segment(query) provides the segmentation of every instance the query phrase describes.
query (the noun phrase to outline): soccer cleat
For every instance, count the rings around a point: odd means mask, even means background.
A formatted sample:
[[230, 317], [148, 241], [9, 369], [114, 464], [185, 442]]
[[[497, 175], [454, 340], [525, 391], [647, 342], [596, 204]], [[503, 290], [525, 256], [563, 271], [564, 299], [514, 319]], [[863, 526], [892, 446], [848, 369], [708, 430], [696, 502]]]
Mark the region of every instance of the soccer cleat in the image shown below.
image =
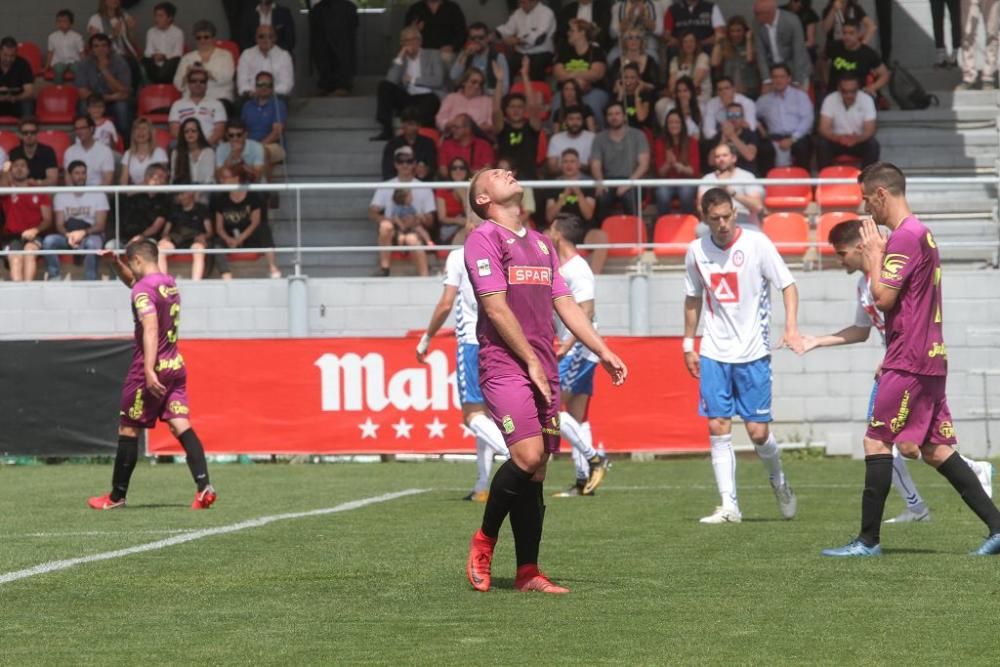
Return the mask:
[[583, 490], [583, 495], [591, 495], [602, 482], [610, 465], [610, 462], [607, 456], [601, 453], [597, 453], [596, 455], [587, 460], [590, 466], [590, 474], [586, 484]]
[[742, 519], [739, 511], [719, 506], [715, 510], [711, 515], [701, 518], [699, 523], [709, 524], [740, 523]]
[[110, 493], [102, 496], [98, 496], [89, 498], [87, 504], [91, 509], [100, 510], [110, 510], [124, 507], [127, 501], [123, 498], [117, 501], [112, 501]]
[[857, 538], [846, 545], [840, 547], [825, 549], [821, 551], [822, 555], [832, 557], [873, 557], [882, 555], [882, 551], [879, 544], [869, 547]]
[[1000, 554], [1000, 533], [989, 536], [979, 548], [970, 555], [984, 556]]
[[551, 594], [566, 594], [570, 592], [568, 588], [562, 587], [555, 584], [546, 576], [539, 571], [536, 564], [520, 566], [515, 579], [515, 588], [520, 591], [525, 592], [530, 592], [532, 591]]
[[216, 500], [218, 495], [210, 484], [204, 490], [197, 492], [194, 500], [191, 506], [192, 509], [209, 509]]
[[791, 519], [795, 517], [797, 510], [797, 499], [791, 487], [786, 482], [779, 486], [772, 486], [773, 491], [779, 507], [779, 511], [785, 519]]
[[931, 516], [926, 506], [921, 510], [915, 511], [908, 507], [901, 513], [895, 517], [888, 519], [883, 523], [890, 524], [894, 524], [914, 522], [927, 522], [931, 521]]
[[468, 499], [474, 502], [482, 503], [486, 503], [489, 497], [489, 492], [486, 490], [482, 490], [484, 491], [473, 492]]
[[568, 497], [589, 496], [593, 496], [594, 492], [592, 491], [588, 493], [585, 490], [586, 480], [577, 480], [576, 483], [565, 490], [554, 493], [552, 497], [559, 497], [563, 498]]
[[467, 562], [467, 576], [474, 589], [483, 592], [489, 591], [491, 582], [491, 565], [496, 539], [492, 539], [482, 533], [481, 529], [477, 529], [470, 542], [470, 549]]
[[977, 461], [974, 471], [987, 496], [992, 499], [993, 497], [993, 491], [992, 482], [994, 471], [993, 465], [988, 461]]

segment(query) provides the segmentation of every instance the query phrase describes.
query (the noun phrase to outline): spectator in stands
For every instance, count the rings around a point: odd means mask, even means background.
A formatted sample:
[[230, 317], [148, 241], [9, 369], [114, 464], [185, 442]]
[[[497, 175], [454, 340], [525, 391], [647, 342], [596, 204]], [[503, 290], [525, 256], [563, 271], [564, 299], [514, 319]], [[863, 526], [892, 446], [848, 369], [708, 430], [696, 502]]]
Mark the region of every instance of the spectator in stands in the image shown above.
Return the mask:
[[[578, 19], [571, 19], [567, 34], [567, 42], [558, 49], [553, 72], [558, 86], [570, 79], [576, 80], [583, 94], [583, 103], [589, 107], [596, 118], [601, 115], [610, 98], [603, 86], [608, 73], [606, 53], [596, 42], [598, 30], [594, 24]], [[555, 105], [562, 104], [560, 99]]]
[[[87, 114], [94, 122], [94, 132], [95, 140], [103, 144], [116, 153], [119, 139], [119, 135], [113, 121], [105, 116], [106, 109], [106, 105], [103, 99], [100, 95], [92, 95], [85, 100], [85, 109]], [[116, 160], [120, 155], [116, 155]]]
[[[54, 218], [54, 232], [45, 236], [42, 246], [44, 250], [83, 249], [97, 251], [102, 248], [109, 208], [106, 195], [98, 192], [68, 193], [60, 192], [55, 196], [53, 204]], [[86, 163], [76, 160], [67, 163], [68, 183], [74, 186], [92, 185], [88, 177]], [[84, 273], [87, 280], [98, 280], [98, 255], [94, 253], [84, 256]], [[58, 255], [46, 255], [47, 279], [54, 280], [60, 277], [60, 264]]]
[[466, 70], [456, 86], [456, 90], [445, 97], [436, 115], [435, 122], [438, 128], [442, 133], [446, 131], [449, 124], [459, 115], [466, 115], [470, 117], [484, 136], [492, 136], [493, 132], [492, 107], [492, 98], [484, 93], [485, 74], [474, 67]]
[[211, 146], [216, 146], [222, 137], [228, 117], [225, 109], [219, 100], [207, 97], [206, 92], [209, 75], [204, 68], [191, 68], [187, 74], [187, 94], [172, 103], [168, 116], [170, 135], [178, 140], [181, 123], [190, 118], [194, 118], [200, 123], [202, 131]]
[[838, 43], [828, 44], [826, 53], [829, 64], [828, 86], [831, 90], [837, 88], [841, 76], [848, 72], [856, 74], [862, 83], [863, 90], [877, 100], [881, 91], [889, 82], [890, 72], [876, 51], [861, 42], [858, 22], [846, 19], [841, 28], [842, 41]]
[[679, 0], [668, 7], [663, 16], [663, 39], [674, 52], [680, 48], [680, 40], [675, 36], [690, 32], [694, 34], [701, 49], [707, 53], [711, 51], [716, 44], [726, 36], [726, 23], [721, 11], [717, 5], [707, 0]]
[[407, 10], [404, 21], [404, 25], [417, 27], [421, 31], [423, 48], [439, 50], [445, 62], [449, 63], [462, 48], [466, 30], [466, 19], [460, 6], [452, 0], [417, 0]]
[[164, 149], [156, 145], [154, 126], [147, 118], [139, 118], [133, 124], [131, 136], [130, 147], [122, 156], [119, 180], [119, 185], [133, 185], [148, 181], [148, 168], [153, 165], [161, 165], [167, 174], [162, 183], [169, 183], [168, 156]]
[[761, 93], [768, 93], [771, 87], [770, 68], [777, 63], [786, 63], [792, 72], [793, 84], [808, 90], [811, 66], [801, 22], [797, 16], [787, 11], [778, 9], [776, 0], [755, 0], [753, 5], [754, 19], [752, 26], [754, 49], [762, 84]]
[[820, 169], [830, 165], [837, 156], [848, 155], [861, 159], [862, 168], [877, 161], [879, 157], [880, 147], [875, 137], [876, 127], [876, 110], [873, 98], [869, 95], [859, 94], [860, 82], [855, 73], [847, 73], [841, 76], [837, 90], [827, 95], [821, 106], [818, 130], [819, 134], [817, 156], [818, 165]]
[[401, 115], [401, 130], [400, 134], [390, 139], [383, 148], [382, 167], [382, 177], [384, 181], [396, 176], [396, 170], [394, 157], [396, 149], [406, 145], [413, 150], [416, 162], [415, 175], [420, 180], [432, 180], [437, 177], [438, 151], [433, 139], [419, 134], [420, 126], [420, 112], [414, 108], [406, 108]]
[[[377, 189], [369, 206], [369, 218], [378, 225], [378, 244], [388, 250], [379, 253], [379, 269], [377, 275], [388, 276], [390, 272], [391, 252], [388, 248], [394, 245], [407, 246], [423, 245], [417, 233], [412, 229], [401, 228], [393, 220], [396, 214], [393, 198], [394, 187], [390, 184], [411, 182], [416, 180], [414, 173], [415, 161], [413, 150], [406, 145], [395, 150], [394, 159], [397, 176], [387, 181], [388, 187]], [[433, 227], [436, 204], [433, 190], [425, 188], [418, 188], [413, 191], [413, 206], [417, 213], [414, 223], [428, 230]], [[410, 251], [418, 275], [428, 276], [427, 256], [424, 250]]]
[[29, 185], [53, 186], [57, 184], [59, 173], [57, 157], [55, 151], [50, 147], [38, 141], [39, 125], [35, 117], [26, 117], [19, 121], [20, 144], [12, 149], [9, 158], [12, 162], [20, 158], [27, 160], [29, 170], [28, 179]]
[[569, 108], [578, 108], [583, 113], [584, 127], [591, 132], [596, 132], [598, 128], [595, 112], [582, 102], [582, 89], [576, 79], [568, 79], [559, 85], [558, 95], [554, 100], [554, 105], [552, 119], [552, 124], [556, 131], [566, 130], [566, 121]]
[[530, 78], [534, 81], [544, 81], [546, 77], [546, 70], [552, 62], [554, 54], [554, 45], [553, 38], [556, 27], [555, 15], [551, 9], [537, 0], [518, 0], [518, 9], [513, 12], [505, 23], [497, 27], [497, 32], [503, 39], [504, 43], [516, 53], [530, 58]]
[[773, 87], [771, 92], [760, 97], [757, 102], [757, 119], [763, 126], [759, 131], [766, 139], [758, 163], [761, 175], [766, 174], [773, 166], [786, 167], [792, 165], [809, 170], [811, 163], [811, 136], [815, 113], [814, 105], [806, 92], [791, 85], [791, 74], [787, 65], [781, 63], [772, 66], [771, 73]]
[[681, 35], [679, 39], [680, 47], [678, 54], [671, 59], [669, 67], [669, 84], [671, 88], [681, 76], [686, 76], [691, 78], [699, 92], [698, 98], [701, 103], [706, 103], [711, 96], [712, 84], [710, 59], [700, 47], [694, 33], [688, 32]]
[[385, 79], [379, 83], [377, 91], [376, 119], [382, 129], [379, 134], [371, 138], [372, 141], [389, 141], [392, 137], [392, 120], [397, 111], [411, 106], [416, 108], [422, 126], [433, 126], [435, 115], [440, 106], [439, 92], [443, 92], [445, 81], [444, 64], [437, 50], [422, 48], [420, 31], [415, 26], [407, 26], [401, 32], [401, 50], [393, 60]]
[[[438, 229], [438, 241], [443, 244], [456, 243], [461, 242], [456, 237], [458, 232], [464, 228], [468, 219], [468, 188], [442, 188], [435, 191]], [[456, 182], [468, 182], [471, 176], [471, 171], [468, 163], [463, 158], [454, 158], [448, 162], [446, 180]]]
[[726, 113], [726, 119], [720, 125], [720, 142], [727, 143], [736, 150], [737, 160], [737, 167], [754, 175], [762, 175], [757, 166], [757, 158], [759, 150], [759, 139], [756, 131], [749, 129], [742, 106], [736, 101], [727, 106]]
[[743, 225], [753, 225], [759, 228], [760, 222], [760, 215], [763, 210], [764, 188], [758, 185], [727, 185], [726, 182], [732, 180], [752, 180], [755, 175], [737, 167], [737, 155], [734, 147], [725, 142], [721, 142], [708, 153], [714, 170], [701, 178], [706, 184], [698, 188], [698, 210], [700, 210], [700, 201], [705, 192], [713, 187], [724, 187], [734, 199], [734, 204], [737, 215], [737, 223]]
[[273, 94], [275, 81], [269, 72], [261, 72], [255, 78], [255, 95], [241, 108], [241, 118], [246, 126], [249, 139], [261, 144], [265, 153], [266, 173], [269, 181], [274, 166], [285, 161], [286, 153], [283, 144], [283, 134], [288, 114], [286, 103]]
[[69, 165], [76, 161], [84, 162], [86, 169], [85, 174], [87, 178], [86, 185], [112, 185], [115, 168], [115, 161], [111, 150], [104, 144], [96, 140], [94, 133], [95, 125], [93, 119], [86, 115], [78, 115], [74, 120], [74, 133], [77, 141], [65, 150], [63, 163]]
[[226, 125], [225, 135], [226, 141], [219, 144], [215, 152], [217, 176], [222, 183], [220, 172], [224, 169], [238, 177], [240, 183], [254, 183], [259, 182], [263, 179], [266, 164], [263, 146], [258, 142], [248, 138], [246, 124], [240, 119], [230, 119]]
[[173, 80], [184, 51], [184, 34], [174, 23], [177, 8], [172, 2], [161, 2], [154, 6], [154, 25], [147, 30], [144, 57], [142, 61], [148, 81], [154, 84], [171, 84]]
[[438, 177], [445, 179], [449, 177], [448, 166], [456, 159], [461, 158], [468, 164], [473, 173], [484, 167], [491, 166], [495, 163], [496, 155], [492, 144], [478, 136], [474, 132], [472, 119], [466, 114], [459, 114], [450, 123], [448, 129], [448, 137], [442, 141], [439, 151], [439, 168]]
[[[36, 251], [40, 249], [44, 235], [53, 225], [52, 204], [49, 194], [40, 194], [19, 193], [2, 196], [2, 207], [4, 222], [0, 227], [0, 249], [8, 251]], [[11, 281], [32, 281], [35, 277], [37, 262], [34, 255], [8, 255]], [[10, 158], [9, 181], [2, 185], [18, 188], [24, 188], [33, 186], [28, 160], [23, 156]]]
[[[610, 34], [613, 39], [618, 39], [620, 35], [627, 35], [630, 31], [644, 35], [642, 47], [649, 56], [655, 60], [658, 56], [658, 39], [663, 33], [664, 24], [662, 11], [653, 0], [618, 0], [612, 5], [611, 16]], [[617, 49], [613, 48], [609, 56], [611, 60], [616, 59]]]
[[17, 55], [17, 41], [12, 37], [7, 36], [0, 40], [0, 115], [19, 117], [31, 116], [34, 112], [34, 75], [30, 64], [23, 58]]
[[[700, 154], [697, 138], [689, 137], [683, 115], [676, 109], [672, 109], [666, 117], [664, 134], [655, 139], [653, 160], [656, 177], [664, 179], [689, 179], [701, 177]], [[671, 211], [673, 198], [678, 198], [680, 211], [689, 214], [696, 214], [697, 187], [692, 185], [666, 185], [657, 187], [655, 191], [656, 203], [658, 215], [664, 215]]]
[[802, 26], [805, 39], [805, 45], [810, 57], [812, 63], [815, 64], [817, 59], [817, 41], [816, 39], [817, 27], [820, 22], [819, 16], [813, 9], [811, 5], [811, 0], [789, 0], [788, 4], [784, 5], [781, 9], [788, 11], [798, 16]]
[[[449, 80], [459, 81], [468, 70], [472, 68], [478, 69], [485, 77], [483, 91], [488, 95], [492, 95], [497, 82], [493, 74], [493, 63], [495, 62], [504, 70], [504, 82], [510, 81], [508, 60], [504, 54], [498, 52], [494, 44], [490, 42], [489, 30], [484, 23], [478, 22], [469, 25], [467, 38], [450, 68]], [[505, 94], [509, 92], [505, 88], [502, 92]]]
[[877, 25], [861, 6], [858, 0], [829, 0], [822, 13], [822, 28], [826, 34], [825, 48], [828, 59], [830, 48], [843, 40], [843, 27], [846, 22], [853, 22], [858, 24], [861, 41], [867, 45], [873, 44], [877, 33]]
[[710, 99], [706, 105], [704, 119], [702, 125], [702, 139], [713, 143], [719, 135], [721, 124], [727, 120], [728, 109], [731, 104], [739, 104], [743, 110], [743, 118], [750, 130], [757, 131], [757, 122], [756, 105], [750, 98], [736, 92], [732, 80], [726, 77], [720, 77], [716, 84], [716, 96]]
[[[165, 251], [190, 249], [194, 251], [202, 250], [208, 247], [212, 234], [212, 216], [207, 206], [197, 200], [193, 191], [177, 192], [175, 204], [169, 210], [161, 238], [158, 245], [161, 251], [159, 255], [159, 264], [161, 272], [168, 273], [169, 255]], [[191, 280], [201, 280], [205, 272], [206, 257], [204, 253], [194, 252], [191, 258]]]
[[[497, 130], [497, 154], [510, 158], [520, 178], [526, 180], [535, 180], [537, 176], [537, 165], [544, 160], [544, 152], [539, 156], [543, 112], [538, 93], [530, 84], [529, 77], [530, 66], [528, 58], [522, 58], [521, 75], [525, 93], [511, 93], [502, 97], [498, 90], [494, 92], [494, 126]], [[470, 163], [475, 172], [476, 167]]]
[[82, 36], [72, 28], [75, 18], [72, 11], [65, 9], [58, 12], [56, 16], [56, 30], [49, 35], [47, 41], [47, 54], [44, 68], [53, 72], [53, 84], [60, 85], [65, 81], [67, 71], [75, 76], [77, 65], [84, 56], [85, 47]]
[[[539, 194], [543, 208], [546, 226], [550, 225], [560, 213], [571, 213], [576, 215], [583, 221], [585, 229], [584, 244], [607, 244], [608, 236], [600, 227], [599, 220], [596, 216], [597, 202], [593, 189], [576, 186], [568, 186], [562, 189], [549, 190]], [[582, 169], [585, 165], [580, 156], [574, 148], [570, 147], [563, 150], [560, 156], [558, 180], [574, 181], [584, 179]], [[595, 273], [601, 273], [606, 262], [608, 252], [607, 248], [594, 249], [588, 258], [592, 269]]]
[[703, 115], [696, 96], [696, 89], [693, 80], [689, 77], [681, 77], [676, 83], [671, 97], [664, 96], [657, 101], [654, 107], [659, 126], [665, 128], [667, 114], [675, 108], [679, 111], [684, 119], [688, 136], [696, 140], [700, 139], [703, 120]]
[[554, 38], [557, 46], [566, 43], [570, 23], [574, 19], [583, 20], [593, 25], [598, 29], [594, 40], [606, 54], [612, 46], [610, 31], [611, 19], [611, 0], [576, 0], [561, 6], [557, 13], [557, 26]]
[[621, 53], [620, 57], [613, 59], [608, 74], [608, 88], [613, 87], [615, 81], [620, 80], [623, 64], [633, 63], [637, 65], [645, 88], [653, 90], [657, 88], [659, 79], [657, 71], [658, 67], [657, 61], [644, 50], [643, 45], [645, 41], [645, 33], [637, 27], [623, 33]]
[[[932, 27], [936, 49], [935, 68], [946, 68], [957, 67], [958, 62], [959, 46], [962, 40], [963, 26], [961, 19], [961, 5], [960, 0], [931, 0]], [[952, 53], [948, 53], [945, 43], [944, 24], [944, 15], [946, 6], [948, 11], [951, 33]]]
[[651, 111], [653, 107], [652, 92], [642, 90], [638, 68], [634, 63], [629, 63], [623, 68], [621, 77], [615, 86], [614, 93], [615, 98], [623, 103], [626, 110], [628, 124], [632, 127], [639, 129], [651, 127], [653, 123], [653, 117]]
[[594, 133], [586, 128], [584, 122], [584, 107], [578, 106], [565, 108], [565, 130], [554, 134], [549, 141], [547, 151], [547, 171], [554, 176], [560, 172], [562, 160], [565, 150], [571, 148], [576, 152], [577, 170], [586, 165], [588, 169], [592, 145], [595, 137]]
[[114, 52], [126, 58], [137, 59], [139, 52], [135, 30], [137, 23], [135, 17], [123, 10], [121, 0], [98, 0], [98, 11], [88, 19], [87, 30], [90, 36], [101, 34], [108, 36]]
[[143, 178], [139, 182], [150, 187], [147, 191], [131, 194], [125, 198], [122, 204], [122, 216], [117, 225], [110, 227], [107, 234], [109, 238], [105, 245], [106, 249], [123, 249], [131, 242], [145, 238], [157, 241], [166, 223], [170, 205], [170, 195], [153, 189], [166, 184], [169, 180], [166, 165], [157, 163], [147, 165]]
[[74, 81], [79, 93], [81, 109], [85, 108], [85, 102], [93, 94], [101, 96], [110, 110], [118, 133], [123, 136], [127, 135], [131, 127], [131, 112], [130, 103], [132, 79], [129, 66], [124, 57], [112, 51], [110, 38], [102, 33], [96, 33], [89, 38], [90, 55], [80, 62]]
[[200, 95], [211, 99], [232, 102], [234, 98], [234, 78], [236, 66], [231, 53], [224, 48], [216, 46], [216, 26], [209, 21], [199, 20], [192, 26], [196, 49], [182, 56], [173, 80], [174, 86], [185, 95], [190, 93], [188, 88], [190, 71], [198, 70], [206, 77], [207, 87]]
[[273, 43], [286, 52], [293, 54], [296, 42], [294, 17], [291, 10], [277, 3], [273, 0], [260, 0], [253, 10], [243, 13], [241, 21], [238, 42], [242, 51], [260, 44], [258, 37], [260, 28], [264, 26], [270, 26], [274, 32]]
[[[650, 166], [650, 149], [645, 134], [641, 131], [628, 126], [625, 108], [618, 100], [610, 102], [606, 110], [606, 128], [594, 138], [590, 160], [590, 168], [593, 178], [599, 183], [606, 179], [638, 179], [644, 177]], [[635, 188], [626, 185], [609, 188], [599, 184], [595, 191], [598, 210], [598, 219], [602, 220], [609, 215], [612, 207], [620, 202], [626, 215], [636, 215], [640, 211]]]
[[[176, 148], [171, 152], [170, 169], [174, 183], [193, 184], [211, 184], [215, 182], [215, 153], [204, 134], [200, 122], [195, 118], [191, 117], [181, 123]], [[209, 194], [203, 192], [198, 195], [198, 201], [204, 204], [209, 203]]]
[[275, 32], [272, 26], [263, 25], [257, 28], [257, 45], [247, 49], [240, 56], [237, 68], [237, 89], [243, 104], [255, 93], [256, 76], [261, 72], [268, 72], [273, 76], [274, 93], [280, 97], [288, 97], [294, 87], [294, 67], [290, 53], [274, 44]]
[[349, 0], [320, 0], [309, 12], [311, 60], [318, 73], [317, 86], [325, 93], [331, 93], [336, 96], [347, 96], [353, 88], [353, 80], [356, 72], [357, 52], [357, 32], [359, 25], [357, 7]]
[[[963, 29], [961, 45], [961, 59], [962, 81], [957, 90], [971, 90], [975, 85], [978, 73], [976, 63], [976, 45], [981, 22], [985, 32], [985, 45], [984, 64], [981, 75], [981, 88], [988, 91], [995, 90], [998, 61], [998, 49], [1000, 49], [1000, 4], [995, 0], [961, 0], [961, 12]], [[885, 37], [883, 35], [883, 57], [886, 58]], [[974, 8], [978, 8], [978, 14], [974, 13]], [[891, 16], [890, 12], [886, 11], [886, 16]], [[879, 6], [881, 16], [883, 12]]]
[[729, 78], [733, 82], [736, 92], [751, 98], [756, 98], [760, 91], [760, 79], [754, 53], [752, 36], [745, 18], [738, 15], [730, 18], [727, 24], [725, 36], [718, 41], [713, 48], [711, 56], [711, 65], [717, 76]]
[[[241, 190], [216, 193], [212, 199], [211, 210], [214, 217], [214, 247], [233, 250], [241, 248], [273, 248], [274, 244], [272, 233], [264, 212], [264, 200], [258, 193]], [[237, 185], [243, 182], [238, 171], [224, 165], [218, 172], [219, 182], [229, 185]], [[218, 254], [213, 257], [223, 279], [228, 280], [232, 278], [228, 254]], [[276, 264], [274, 251], [268, 250], [265, 255], [269, 268], [270, 277], [276, 279], [281, 277], [281, 273]]]

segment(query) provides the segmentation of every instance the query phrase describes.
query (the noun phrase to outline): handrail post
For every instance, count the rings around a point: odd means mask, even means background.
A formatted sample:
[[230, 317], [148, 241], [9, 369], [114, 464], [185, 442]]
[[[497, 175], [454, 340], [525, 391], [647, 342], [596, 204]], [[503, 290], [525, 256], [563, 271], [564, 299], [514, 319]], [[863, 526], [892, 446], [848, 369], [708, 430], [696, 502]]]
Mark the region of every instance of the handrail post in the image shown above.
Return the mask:
[[294, 269], [294, 276], [301, 276], [302, 256], [302, 232], [301, 209], [301, 189], [295, 189], [295, 205], [296, 227], [296, 251]]
[[121, 246], [120, 225], [121, 227], [120, 202], [120, 193], [116, 191], [114, 192], [115, 230], [116, 245]]
[[650, 332], [649, 299], [649, 282], [650, 266], [644, 262], [638, 261], [636, 273], [628, 275], [629, 285], [629, 336], [648, 336]]

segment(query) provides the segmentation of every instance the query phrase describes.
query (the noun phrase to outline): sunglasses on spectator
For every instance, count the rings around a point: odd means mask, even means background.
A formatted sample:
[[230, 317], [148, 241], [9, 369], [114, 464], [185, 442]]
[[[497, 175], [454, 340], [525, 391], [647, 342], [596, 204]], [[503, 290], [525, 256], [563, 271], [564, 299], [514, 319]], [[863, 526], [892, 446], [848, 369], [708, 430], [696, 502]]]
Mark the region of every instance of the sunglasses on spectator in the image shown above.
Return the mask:
[[459, 170], [468, 171], [468, 167], [466, 165], [460, 164], [453, 164], [448, 168], [452, 171]]
[[398, 164], [412, 164], [416, 161], [412, 158], [398, 158], [394, 161]]
[[475, 41], [486, 41], [487, 37], [486, 35], [471, 35], [470, 33], [469, 39]]
[[225, 136], [229, 139], [238, 139], [243, 137], [243, 132], [228, 132]]
[[21, 132], [22, 135], [36, 135], [38, 134], [38, 130], [36, 129], [22, 129]]
[[257, 82], [256, 83], [256, 87], [267, 88], [273, 88], [273, 82], [269, 81], [259, 81]]

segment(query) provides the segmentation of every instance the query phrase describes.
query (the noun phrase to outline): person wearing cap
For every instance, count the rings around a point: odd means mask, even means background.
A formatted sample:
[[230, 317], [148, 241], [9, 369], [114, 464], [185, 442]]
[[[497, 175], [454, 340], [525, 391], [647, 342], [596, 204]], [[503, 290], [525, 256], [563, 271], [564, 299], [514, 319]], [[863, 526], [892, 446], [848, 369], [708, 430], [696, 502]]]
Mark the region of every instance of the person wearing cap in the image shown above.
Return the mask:
[[[379, 268], [375, 275], [388, 276], [390, 272], [391, 246], [422, 246], [435, 223], [436, 202], [432, 188], [412, 188], [412, 198], [404, 202], [393, 196], [397, 189], [394, 184], [416, 182], [415, 170], [416, 166], [415, 154], [411, 146], [401, 146], [394, 151], [394, 164], [397, 176], [386, 181], [387, 187], [376, 190], [369, 207], [369, 218], [377, 224], [378, 242], [385, 250], [379, 252]], [[427, 253], [423, 250], [414, 250], [409, 253], [419, 276], [428, 276]]]

